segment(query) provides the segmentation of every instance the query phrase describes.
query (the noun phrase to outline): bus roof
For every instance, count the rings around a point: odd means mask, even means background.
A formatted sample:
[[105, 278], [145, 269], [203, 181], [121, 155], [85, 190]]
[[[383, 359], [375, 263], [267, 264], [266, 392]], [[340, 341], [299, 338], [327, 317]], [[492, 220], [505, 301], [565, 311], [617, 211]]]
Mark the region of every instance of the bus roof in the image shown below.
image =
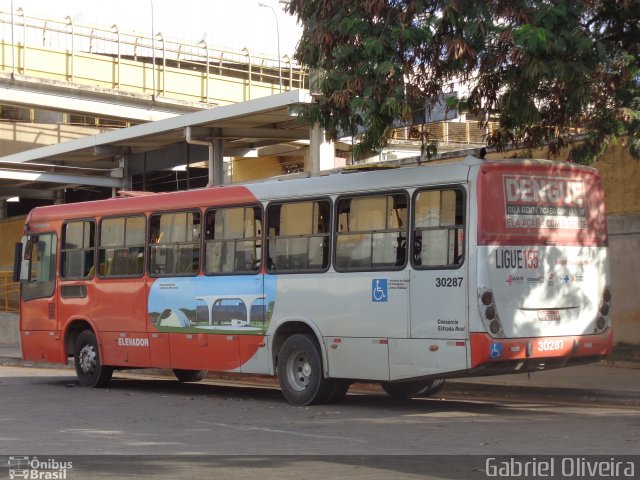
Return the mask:
[[239, 205], [279, 199], [314, 197], [350, 193], [355, 193], [415, 186], [460, 183], [466, 182], [469, 169], [467, 162], [454, 163], [402, 168], [378, 171], [354, 172], [347, 174], [333, 174], [308, 178], [269, 180], [257, 183], [238, 184], [212, 187], [184, 191], [121, 197], [78, 203], [37, 207], [27, 217], [26, 223], [98, 216], [119, 215], [136, 212], [163, 211], [222, 205]]
[[305, 198], [352, 193], [361, 193], [400, 188], [464, 183], [468, 181], [469, 170], [473, 165], [501, 163], [505, 165], [546, 164], [565, 169], [584, 168], [569, 164], [537, 160], [517, 160], [485, 161], [469, 156], [460, 162], [417, 166], [373, 171], [340, 173], [308, 178], [288, 179], [272, 179], [261, 182], [220, 186], [184, 191], [121, 197], [78, 203], [37, 207], [27, 216], [27, 223], [72, 218], [82, 218], [98, 216], [120, 215], [137, 212], [166, 211], [194, 208], [206, 206], [239, 205], [274, 200], [296, 198]]

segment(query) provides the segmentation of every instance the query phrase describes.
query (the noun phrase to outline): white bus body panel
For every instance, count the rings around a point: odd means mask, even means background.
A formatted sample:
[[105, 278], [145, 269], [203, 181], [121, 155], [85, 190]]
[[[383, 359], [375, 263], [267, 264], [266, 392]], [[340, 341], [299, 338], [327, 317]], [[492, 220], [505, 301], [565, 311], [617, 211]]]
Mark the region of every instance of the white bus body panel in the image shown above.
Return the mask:
[[497, 309], [505, 336], [512, 338], [525, 337], [582, 335], [594, 333], [602, 293], [608, 280], [607, 267], [607, 247], [556, 246], [530, 247], [483, 246], [479, 248], [479, 258], [484, 259], [479, 274], [479, 288], [492, 288]]
[[390, 380], [398, 380], [422, 376], [435, 375], [445, 372], [463, 370], [467, 368], [467, 352], [468, 342], [464, 340], [418, 339], [389, 339], [389, 358]]
[[411, 338], [454, 339], [468, 339], [468, 279], [466, 265], [458, 269], [434, 270], [417, 270], [411, 271], [411, 310]]

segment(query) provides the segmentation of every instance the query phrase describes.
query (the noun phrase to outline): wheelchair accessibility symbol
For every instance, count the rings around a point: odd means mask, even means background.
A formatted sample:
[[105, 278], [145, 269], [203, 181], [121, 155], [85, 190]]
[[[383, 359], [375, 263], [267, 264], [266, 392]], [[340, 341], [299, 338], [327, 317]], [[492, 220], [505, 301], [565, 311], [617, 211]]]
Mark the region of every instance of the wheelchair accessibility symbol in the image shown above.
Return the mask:
[[388, 288], [387, 279], [372, 279], [372, 302], [387, 302], [388, 292]]
[[495, 343], [490, 345], [490, 358], [492, 359], [496, 359], [502, 357], [503, 351], [503, 345], [501, 344]]

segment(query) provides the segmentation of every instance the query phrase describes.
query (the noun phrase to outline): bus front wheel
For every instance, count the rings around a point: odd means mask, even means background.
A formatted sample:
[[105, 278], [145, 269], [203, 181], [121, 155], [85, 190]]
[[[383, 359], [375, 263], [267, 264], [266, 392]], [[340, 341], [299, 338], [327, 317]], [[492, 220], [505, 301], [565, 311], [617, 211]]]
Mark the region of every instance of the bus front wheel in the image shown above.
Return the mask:
[[205, 378], [208, 372], [207, 370], [193, 370], [177, 369], [173, 369], [173, 372], [178, 381], [183, 383], [186, 382], [196, 382], [200, 381]]
[[81, 385], [89, 387], [103, 387], [108, 385], [113, 373], [113, 368], [102, 365], [98, 345], [97, 339], [93, 331], [89, 330], [84, 330], [77, 336], [74, 346], [74, 361], [76, 373]]
[[396, 400], [405, 400], [416, 397], [432, 395], [438, 392], [442, 387], [445, 381], [441, 379], [434, 379], [436, 380], [401, 382], [396, 383], [390, 382], [381, 382], [380, 384], [384, 391], [391, 397]]
[[279, 353], [277, 372], [279, 383], [283, 394], [290, 403], [296, 406], [302, 406], [327, 402], [339, 398], [336, 384], [330, 379], [324, 379], [320, 349], [313, 337], [306, 334], [294, 334], [285, 340]]

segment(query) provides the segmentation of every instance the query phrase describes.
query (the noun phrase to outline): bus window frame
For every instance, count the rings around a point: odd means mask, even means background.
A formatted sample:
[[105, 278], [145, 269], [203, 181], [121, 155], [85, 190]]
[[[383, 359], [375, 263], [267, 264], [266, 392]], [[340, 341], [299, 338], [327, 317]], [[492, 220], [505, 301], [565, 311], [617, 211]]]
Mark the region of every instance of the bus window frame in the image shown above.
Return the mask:
[[[59, 253], [60, 257], [59, 272], [60, 281], [92, 280], [96, 275], [97, 254], [98, 232], [98, 223], [94, 217], [87, 217], [85, 218], [81, 218], [65, 219], [61, 225], [60, 236], [60, 242]], [[75, 223], [78, 222], [88, 222], [93, 223], [94, 227], [93, 265], [92, 265], [90, 273], [86, 276], [63, 276], [64, 261], [63, 258], [65, 252], [70, 250], [63, 249], [66, 239], [66, 231], [65, 227], [70, 223]], [[84, 250], [75, 248], [77, 249], [72, 249], [73, 251]]]
[[[28, 302], [33, 300], [54, 298], [57, 294], [60, 277], [59, 279], [60, 244], [58, 232], [54, 230], [46, 231], [27, 234], [27, 244], [31, 246], [28, 261], [28, 280], [21, 280], [20, 296], [20, 300], [24, 302]], [[53, 283], [53, 288], [50, 294], [46, 294], [26, 297], [25, 294], [28, 285], [38, 282], [32, 278], [32, 268], [33, 258], [32, 254], [33, 246], [38, 243], [33, 241], [34, 237], [38, 238], [44, 235], [52, 235], [55, 240], [55, 247], [52, 252], [55, 256], [55, 264], [53, 267], [53, 282], [40, 282], [43, 283]]]
[[[149, 223], [147, 215], [143, 212], [138, 213], [134, 213], [123, 215], [113, 215], [101, 217], [98, 223], [99, 230], [98, 230], [96, 246], [96, 265], [99, 266], [102, 228], [102, 224], [104, 220], [122, 219], [142, 217], [145, 222], [145, 231], [144, 235], [145, 240], [143, 244], [143, 255], [147, 256], [147, 246], [149, 227]], [[143, 268], [141, 274], [127, 275], [112, 275], [100, 274], [98, 267], [97, 269], [97, 277], [102, 280], [130, 278], [141, 278], [145, 275], [147, 259], [143, 257]]]
[[[412, 215], [411, 206], [412, 197], [408, 190], [395, 188], [397, 189], [388, 190], [352, 193], [341, 194], [335, 198], [333, 211], [334, 221], [332, 232], [333, 242], [332, 263], [335, 271], [341, 273], [356, 273], [377, 272], [400, 271], [404, 270], [409, 264], [409, 256], [411, 253], [408, 243], [410, 237], [411, 215]], [[404, 196], [407, 203], [407, 220], [405, 228], [405, 256], [403, 264], [392, 268], [387, 267], [381, 268], [371, 268], [365, 269], [361, 268], [353, 269], [338, 268], [337, 263], [338, 237], [339, 216], [337, 210], [340, 202], [345, 199], [350, 199], [366, 197], [385, 197], [399, 195]], [[371, 231], [371, 233], [376, 233], [376, 231]]]
[[[410, 260], [413, 270], [457, 270], [463, 267], [466, 261], [467, 249], [468, 251], [467, 242], [469, 226], [467, 199], [468, 200], [467, 190], [465, 189], [463, 184], [448, 184], [435, 186], [423, 187], [415, 189], [411, 196], [410, 228], [411, 244]], [[419, 194], [423, 192], [432, 191], [443, 191], [446, 190], [457, 190], [462, 192], [462, 212], [463, 218], [462, 229], [464, 237], [463, 240], [463, 252], [459, 263], [448, 265], [440, 265], [426, 266], [416, 264], [415, 260], [415, 219], [416, 201]]]
[[[202, 208], [197, 207], [193, 208], [163, 211], [155, 211], [149, 212], [146, 216], [147, 229], [146, 230], [145, 244], [147, 251], [147, 258], [146, 262], [147, 274], [149, 278], [162, 278], [185, 277], [195, 277], [200, 275], [203, 270], [202, 259], [203, 261], [203, 235], [204, 229], [203, 229], [205, 217], [203, 214]], [[151, 261], [152, 257], [151, 252], [152, 245], [159, 245], [156, 243], [151, 243], [150, 239], [151, 229], [151, 220], [153, 216], [162, 215], [184, 213], [196, 213], [200, 214], [200, 235], [198, 243], [199, 259], [197, 272], [189, 273], [174, 274], [158, 273], [153, 273], [151, 267]]]
[[[263, 232], [264, 242], [263, 253], [263, 260], [264, 270], [269, 274], [312, 274], [325, 273], [330, 270], [332, 266], [333, 248], [333, 236], [335, 213], [334, 214], [335, 205], [331, 197], [327, 195], [322, 196], [306, 197], [301, 197], [284, 200], [270, 200], [264, 209]], [[329, 242], [328, 249], [328, 259], [326, 267], [315, 269], [306, 269], [302, 270], [294, 269], [288, 269], [284, 270], [271, 268], [269, 258], [269, 235], [268, 230], [269, 210], [274, 206], [294, 203], [317, 202], [324, 201], [328, 202], [330, 219], [329, 220], [329, 231], [326, 236]], [[319, 235], [313, 235], [314, 238]]]
[[[265, 255], [265, 214], [266, 210], [262, 203], [257, 202], [255, 203], [237, 204], [227, 205], [227, 204], [208, 207], [205, 209], [203, 218], [201, 223], [202, 228], [201, 237], [201, 249], [200, 270], [204, 275], [209, 277], [218, 276], [249, 275], [254, 276], [260, 274], [263, 270]], [[259, 237], [254, 237], [260, 239], [261, 244], [260, 263], [260, 268], [254, 271], [215, 272], [207, 272], [206, 264], [207, 249], [206, 228], [206, 223], [209, 212], [225, 209], [238, 208], [256, 208], [260, 208], [260, 219], [262, 223], [262, 231]]]

